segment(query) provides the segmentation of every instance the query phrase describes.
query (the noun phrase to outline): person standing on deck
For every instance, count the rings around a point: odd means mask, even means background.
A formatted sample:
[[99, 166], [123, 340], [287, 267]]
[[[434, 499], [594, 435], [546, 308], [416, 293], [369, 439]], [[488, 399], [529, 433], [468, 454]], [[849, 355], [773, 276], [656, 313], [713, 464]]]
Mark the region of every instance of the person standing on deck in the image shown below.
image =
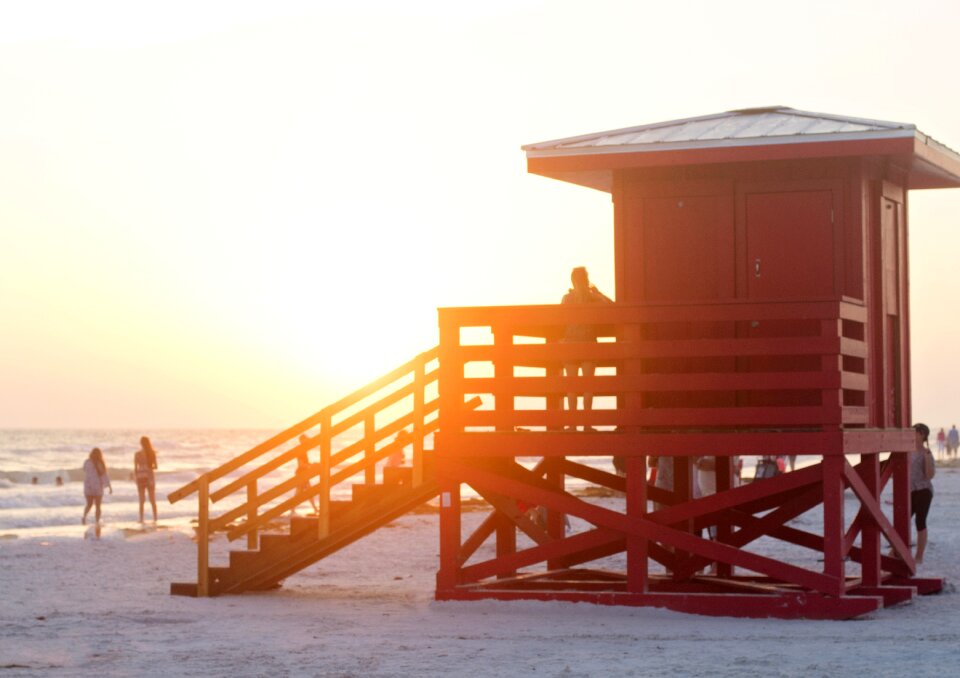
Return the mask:
[[[573, 286], [562, 299], [561, 304], [581, 304], [614, 303], [610, 299], [590, 283], [586, 267], [575, 267], [571, 273], [571, 282]], [[597, 332], [595, 327], [588, 325], [568, 325], [564, 335], [563, 342], [596, 342]], [[595, 370], [595, 363], [589, 361], [564, 363], [564, 370], [567, 377], [582, 375], [586, 377], [593, 377]], [[577, 410], [577, 393], [567, 393], [567, 400], [568, 410]], [[593, 393], [583, 393], [583, 410], [592, 410]]]

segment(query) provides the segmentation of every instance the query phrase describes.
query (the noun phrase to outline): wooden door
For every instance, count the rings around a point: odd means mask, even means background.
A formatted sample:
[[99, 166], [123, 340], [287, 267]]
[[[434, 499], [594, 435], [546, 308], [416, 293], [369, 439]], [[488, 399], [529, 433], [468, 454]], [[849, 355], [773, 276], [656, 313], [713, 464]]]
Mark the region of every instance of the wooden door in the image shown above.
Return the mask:
[[636, 208], [639, 218], [630, 230], [634, 246], [631, 250], [641, 255], [630, 263], [639, 269], [633, 277], [636, 295], [630, 297], [645, 302], [691, 302], [734, 297], [735, 288], [734, 213], [732, 197], [723, 195], [678, 196], [641, 198]]
[[[786, 191], [782, 190], [748, 192], [744, 195], [745, 235], [744, 259], [740, 262], [743, 278], [742, 293], [749, 299], [759, 301], [816, 300], [835, 296], [835, 273], [834, 192], [828, 189]], [[737, 401], [740, 405], [773, 407], [814, 406], [821, 404], [821, 391], [809, 389], [797, 390], [786, 384], [780, 390], [746, 391], [738, 393]], [[741, 323], [737, 335], [758, 339], [772, 339], [787, 337], [813, 337], [819, 334], [821, 325], [813, 320], [785, 320]], [[822, 368], [819, 356], [770, 356], [746, 357], [738, 359], [738, 370], [748, 372], [816, 372]]]
[[[629, 256], [627, 272], [627, 300], [650, 304], [679, 305], [734, 298], [736, 286], [735, 263], [735, 211], [732, 191], [710, 194], [684, 194], [680, 185], [672, 196], [668, 188], [658, 187], [657, 195], [633, 195], [628, 203], [627, 251]], [[736, 327], [715, 322], [650, 324], [643, 329], [643, 339], [665, 341], [704, 338], [732, 337]], [[712, 373], [735, 370], [735, 359], [722, 357], [649, 359], [643, 361], [642, 371], [649, 373]], [[696, 391], [645, 392], [642, 400], [645, 406], [662, 407], [716, 407], [732, 403], [733, 394]]]
[[806, 300], [835, 296], [834, 274], [835, 268], [833, 221], [834, 217], [833, 192], [829, 190], [750, 193], [746, 195], [746, 297], [756, 300]]

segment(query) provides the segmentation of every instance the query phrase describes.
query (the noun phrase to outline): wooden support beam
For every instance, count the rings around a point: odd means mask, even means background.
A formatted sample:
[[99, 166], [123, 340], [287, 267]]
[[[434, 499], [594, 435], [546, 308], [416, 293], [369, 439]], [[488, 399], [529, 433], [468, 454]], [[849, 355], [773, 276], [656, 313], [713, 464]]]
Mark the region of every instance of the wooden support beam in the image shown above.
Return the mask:
[[802, 568], [704, 539], [645, 520], [634, 524], [620, 513], [589, 504], [567, 494], [554, 492], [448, 459], [442, 466], [444, 477], [461, 479], [475, 487], [484, 486], [509, 495], [527, 497], [531, 503], [537, 503], [581, 518], [599, 527], [611, 529], [625, 536], [637, 536], [716, 560], [726, 562], [835, 596], [841, 585], [828, 575], [816, 573]]
[[863, 508], [869, 515], [873, 523], [887, 539], [896, 553], [907, 563], [915, 567], [908, 543], [903, 542], [899, 534], [883, 513], [879, 503], [879, 497], [872, 495], [866, 484], [860, 476], [849, 464], [845, 459], [841, 459], [843, 465], [842, 470], [847, 482], [860, 501]]
[[438, 477], [447, 478], [440, 481], [440, 507], [439, 511], [440, 533], [440, 561], [437, 576], [437, 587], [438, 595], [443, 591], [452, 591], [461, 580], [461, 572], [459, 558], [461, 543], [461, 507], [460, 482], [453, 477], [440, 475], [446, 463], [442, 459], [438, 459]]
[[[640, 522], [646, 519], [647, 509], [646, 489], [647, 485], [647, 457], [628, 457], [626, 467], [626, 517], [632, 522]], [[627, 590], [633, 593], [646, 593], [648, 582], [648, 541], [637, 536], [627, 536], [626, 544], [627, 558]]]
[[821, 465], [823, 494], [824, 573], [835, 583], [835, 588], [824, 592], [839, 596], [843, 594], [843, 585], [845, 581], [843, 544], [844, 526], [844, 468], [845, 460], [841, 457], [825, 457]]
[[209, 481], [206, 476], [201, 476], [197, 484], [198, 510], [197, 542], [198, 548], [198, 572], [197, 597], [208, 597], [210, 592], [209, 587]]

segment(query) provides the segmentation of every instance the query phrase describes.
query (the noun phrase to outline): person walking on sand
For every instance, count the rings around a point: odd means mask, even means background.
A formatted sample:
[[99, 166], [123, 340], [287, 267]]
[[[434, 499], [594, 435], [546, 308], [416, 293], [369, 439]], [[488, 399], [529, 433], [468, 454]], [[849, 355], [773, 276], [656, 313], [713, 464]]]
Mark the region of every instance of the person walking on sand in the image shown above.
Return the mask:
[[112, 495], [112, 488], [102, 452], [99, 448], [93, 448], [83, 465], [84, 477], [84, 492], [86, 503], [82, 519], [82, 524], [86, 524], [87, 517], [91, 507], [95, 505], [95, 521], [98, 525], [101, 520], [101, 505], [104, 489], [108, 488]]
[[928, 442], [930, 431], [925, 424], [919, 423], [914, 425], [915, 435], [915, 449], [911, 456], [910, 474], [911, 488], [911, 511], [915, 518], [915, 523], [917, 531], [915, 561], [917, 565], [922, 565], [927, 544], [927, 528], [926, 521], [933, 498], [933, 492], [932, 479], [935, 474], [935, 461]]
[[960, 447], [960, 433], [957, 429], [955, 423], [947, 435], [947, 440], [948, 456], [956, 456], [957, 452]]
[[[590, 283], [586, 267], [575, 267], [571, 273], [571, 282], [573, 286], [562, 299], [561, 304], [581, 304], [614, 303], [610, 299]], [[596, 327], [581, 324], [567, 326], [562, 342], [595, 342], [597, 337]], [[567, 377], [577, 377], [581, 372], [584, 377], [593, 377], [595, 370], [595, 363], [589, 361], [564, 363], [564, 370]], [[577, 393], [567, 393], [568, 410], [577, 410]], [[592, 393], [583, 393], [583, 410], [592, 410]]]
[[139, 522], [144, 523], [144, 508], [145, 496], [148, 492], [153, 514], [153, 522], [157, 523], [157, 509], [155, 495], [155, 481], [154, 470], [158, 468], [156, 453], [149, 438], [143, 435], [140, 440], [141, 449], [134, 454], [134, 472], [139, 498]]
[[944, 453], [946, 441], [946, 434], [943, 428], [941, 428], [938, 433], [936, 438], [937, 444], [937, 451], [940, 456]]

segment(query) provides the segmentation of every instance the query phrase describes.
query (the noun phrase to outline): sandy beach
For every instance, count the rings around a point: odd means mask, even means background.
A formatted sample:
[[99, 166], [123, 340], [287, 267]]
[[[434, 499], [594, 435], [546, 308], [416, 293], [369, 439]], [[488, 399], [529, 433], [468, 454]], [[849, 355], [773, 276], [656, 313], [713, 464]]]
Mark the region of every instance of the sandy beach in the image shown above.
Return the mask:
[[[960, 602], [954, 582], [960, 579], [960, 535], [954, 521], [960, 501], [960, 468], [942, 465], [935, 481], [936, 493], [929, 523], [931, 540], [922, 575], [947, 577], [945, 592], [848, 622], [756, 620], [701, 617], [648, 608], [618, 608], [566, 603], [434, 602], [433, 595], [437, 555], [437, 515], [432, 513], [407, 515], [356, 544], [288, 579], [279, 591], [206, 599], [173, 597], [168, 594], [170, 581], [195, 581], [195, 545], [189, 534], [170, 528], [139, 532], [134, 523], [105, 525], [101, 539], [95, 540], [90, 527], [69, 537], [0, 539], [0, 668], [5, 676], [61, 675], [80, 676], [394, 676], [475, 675], [602, 676], [606, 675], [829, 676], [859, 672], [877, 676], [935, 676], [960, 664]], [[212, 543], [212, 562], [224, 558], [228, 545], [220, 535]], [[813, 513], [797, 520], [816, 522]]]

